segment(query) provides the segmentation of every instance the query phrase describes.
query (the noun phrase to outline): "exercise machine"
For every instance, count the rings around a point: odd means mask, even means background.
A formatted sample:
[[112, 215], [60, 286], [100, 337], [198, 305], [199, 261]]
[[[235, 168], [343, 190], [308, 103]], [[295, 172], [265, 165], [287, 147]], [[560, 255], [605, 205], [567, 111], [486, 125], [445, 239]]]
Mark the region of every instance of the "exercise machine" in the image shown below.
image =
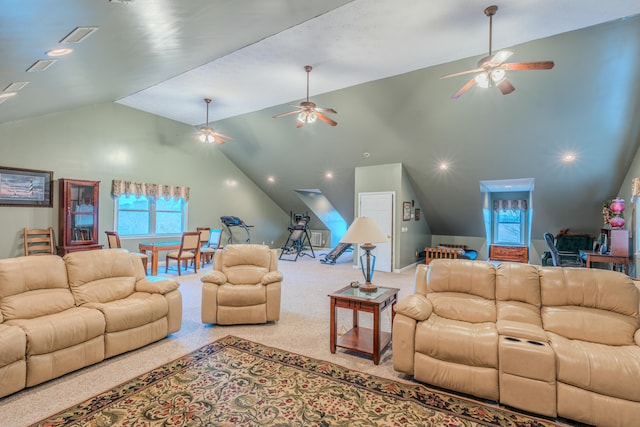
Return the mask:
[[[311, 245], [309, 232], [307, 226], [310, 220], [310, 216], [307, 214], [291, 214], [292, 223], [288, 228], [290, 234], [285, 244], [281, 249], [280, 260], [297, 261], [298, 257], [305, 255], [315, 259], [315, 254], [312, 245]], [[295, 258], [283, 258], [283, 256], [292, 256], [295, 255]], [[311, 255], [306, 251], [311, 250]], [[292, 224], [294, 220], [296, 224]]]
[[348, 243], [339, 243], [332, 251], [326, 254], [324, 258], [320, 259], [320, 262], [324, 264], [329, 264], [331, 265], [336, 264], [337, 260], [342, 254], [348, 250], [352, 249], [352, 244]]
[[229, 244], [234, 244], [233, 234], [231, 228], [234, 227], [239, 227], [245, 230], [247, 237], [245, 243], [250, 243], [251, 241], [250, 228], [255, 227], [252, 225], [248, 225], [241, 219], [237, 217], [233, 216], [221, 216], [220, 219], [222, 224], [227, 231], [229, 235], [227, 242]]

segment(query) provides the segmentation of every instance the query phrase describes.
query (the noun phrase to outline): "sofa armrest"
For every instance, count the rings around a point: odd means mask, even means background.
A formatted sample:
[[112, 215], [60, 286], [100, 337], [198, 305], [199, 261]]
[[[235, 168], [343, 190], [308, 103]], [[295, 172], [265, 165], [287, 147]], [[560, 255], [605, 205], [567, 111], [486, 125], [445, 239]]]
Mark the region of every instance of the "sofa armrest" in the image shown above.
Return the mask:
[[205, 283], [210, 283], [218, 285], [222, 285], [226, 283], [227, 283], [227, 278], [225, 274], [219, 271], [215, 270], [210, 272], [202, 277], [201, 276], [201, 281]]
[[540, 326], [518, 321], [504, 320], [498, 320], [496, 323], [497, 330], [500, 335], [542, 342], [548, 342], [548, 338], [546, 333]]
[[262, 277], [261, 282], [262, 285], [267, 285], [272, 283], [281, 282], [283, 279], [282, 273], [279, 271], [270, 271]]
[[396, 313], [404, 315], [418, 321], [423, 321], [430, 317], [433, 310], [432, 304], [424, 295], [414, 294], [405, 298], [396, 305], [395, 308]]
[[135, 285], [135, 290], [138, 292], [142, 292], [162, 294], [164, 295], [179, 288], [179, 283], [175, 280], [162, 277], [154, 276], [147, 276], [137, 281]]
[[636, 345], [640, 346], [640, 329], [637, 329], [634, 335], [634, 340]]

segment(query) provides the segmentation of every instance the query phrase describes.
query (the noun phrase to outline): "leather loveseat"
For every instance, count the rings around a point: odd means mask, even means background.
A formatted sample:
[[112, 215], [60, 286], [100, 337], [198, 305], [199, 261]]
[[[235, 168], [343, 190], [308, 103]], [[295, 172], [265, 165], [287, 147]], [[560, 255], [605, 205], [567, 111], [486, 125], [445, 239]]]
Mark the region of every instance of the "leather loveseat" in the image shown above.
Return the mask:
[[427, 266], [419, 265], [416, 275], [415, 293], [397, 303], [393, 329], [393, 365], [395, 370], [411, 375], [419, 381], [494, 401], [523, 410], [551, 417], [557, 416], [599, 426], [631, 426], [640, 419], [640, 348], [639, 291], [629, 277], [617, 272], [596, 269], [544, 267], [518, 263], [503, 263], [497, 266], [483, 261], [451, 260], [435, 260]]
[[182, 314], [182, 298], [176, 281], [157, 277], [146, 277], [139, 257], [122, 250], [94, 250], [67, 254], [62, 258], [56, 255], [28, 256], [0, 260], [0, 398], [26, 387], [30, 387], [108, 358], [154, 342], [180, 329]]

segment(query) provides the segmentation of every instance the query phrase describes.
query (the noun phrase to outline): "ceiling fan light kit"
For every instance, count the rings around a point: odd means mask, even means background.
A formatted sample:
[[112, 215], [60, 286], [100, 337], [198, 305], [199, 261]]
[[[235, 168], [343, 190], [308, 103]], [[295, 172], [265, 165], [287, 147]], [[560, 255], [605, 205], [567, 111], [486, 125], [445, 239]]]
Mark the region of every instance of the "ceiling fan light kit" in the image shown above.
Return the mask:
[[514, 53], [504, 50], [492, 55], [492, 19], [498, 9], [497, 5], [488, 6], [484, 11], [485, 15], [489, 17], [489, 55], [479, 60], [477, 68], [441, 76], [441, 79], [474, 73], [478, 73], [455, 93], [450, 98], [457, 99], [474, 85], [476, 85], [482, 88], [497, 87], [504, 96], [516, 90], [506, 77], [506, 71], [511, 70], [546, 70], [554, 68], [554, 61], [522, 62], [509, 63], [505, 62]]
[[209, 127], [209, 105], [213, 100], [209, 98], [205, 98], [204, 101], [207, 105], [206, 116], [206, 126], [200, 127], [198, 135], [197, 140], [203, 143], [207, 143], [211, 144], [215, 142], [219, 144], [224, 144], [226, 143], [225, 139], [234, 139], [230, 136], [226, 135], [216, 132], [213, 128]]
[[318, 119], [332, 126], [336, 126], [337, 123], [323, 113], [331, 113], [338, 114], [333, 108], [323, 108], [317, 107], [315, 103], [309, 101], [309, 75], [313, 67], [307, 64], [304, 68], [307, 74], [307, 92], [306, 101], [301, 102], [299, 106], [294, 106], [298, 109], [288, 112], [273, 116], [273, 118], [278, 118], [290, 115], [297, 114], [297, 119], [296, 128], [302, 127], [305, 123], [313, 123]]

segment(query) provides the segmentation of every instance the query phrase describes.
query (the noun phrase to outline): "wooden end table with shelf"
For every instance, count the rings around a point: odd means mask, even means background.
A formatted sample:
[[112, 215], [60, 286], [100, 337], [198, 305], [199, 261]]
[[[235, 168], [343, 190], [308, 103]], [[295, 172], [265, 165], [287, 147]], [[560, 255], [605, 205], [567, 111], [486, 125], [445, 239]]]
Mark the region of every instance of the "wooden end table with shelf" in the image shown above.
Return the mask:
[[[374, 292], [365, 292], [350, 286], [348, 286], [328, 295], [331, 299], [330, 334], [330, 347], [331, 353], [335, 353], [337, 347], [352, 350], [372, 356], [374, 364], [379, 364], [380, 356], [391, 343], [392, 336], [391, 332], [382, 331], [380, 327], [380, 315], [385, 308], [389, 307], [391, 311], [391, 325], [395, 314], [393, 307], [397, 301], [397, 295], [400, 289], [394, 288], [378, 287]], [[353, 328], [342, 336], [338, 336], [336, 317], [338, 308], [349, 309], [353, 311]], [[373, 329], [358, 326], [358, 312], [373, 313]]]

